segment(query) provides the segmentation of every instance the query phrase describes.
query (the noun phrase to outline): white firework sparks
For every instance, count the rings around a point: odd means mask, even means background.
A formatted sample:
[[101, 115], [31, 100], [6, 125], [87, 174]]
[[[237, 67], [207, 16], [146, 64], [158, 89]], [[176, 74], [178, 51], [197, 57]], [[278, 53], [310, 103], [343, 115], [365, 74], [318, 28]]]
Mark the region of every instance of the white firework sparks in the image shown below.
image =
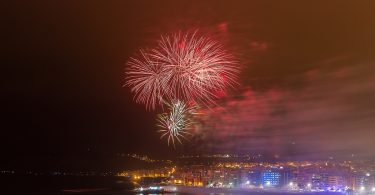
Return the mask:
[[158, 120], [158, 127], [161, 129], [158, 131], [162, 133], [161, 138], [167, 136], [168, 144], [169, 145], [171, 141], [174, 146], [175, 144], [175, 140], [182, 144], [181, 139], [182, 138], [186, 139], [186, 135], [190, 134], [188, 131], [192, 126], [193, 123], [192, 118], [195, 113], [196, 107], [190, 107], [185, 103], [179, 100], [171, 102], [173, 103], [169, 105], [169, 113], [164, 113], [159, 115]]

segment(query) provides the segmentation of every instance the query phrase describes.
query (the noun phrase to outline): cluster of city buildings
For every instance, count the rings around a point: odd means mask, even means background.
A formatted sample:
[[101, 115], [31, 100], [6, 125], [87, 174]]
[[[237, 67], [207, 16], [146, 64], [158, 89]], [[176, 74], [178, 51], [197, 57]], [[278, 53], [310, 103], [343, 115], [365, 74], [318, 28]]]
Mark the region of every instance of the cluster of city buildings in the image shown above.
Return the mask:
[[170, 167], [166, 167], [156, 170], [146, 170], [129, 172], [123, 173], [123, 176], [130, 176], [137, 182], [141, 183], [146, 179], [156, 182], [155, 178], [158, 178], [157, 182], [168, 184], [190, 186], [218, 188], [241, 188], [269, 190], [273, 189], [291, 191], [325, 191], [344, 192], [346, 191], [375, 193], [375, 163], [360, 164], [347, 161], [337, 163], [326, 161], [318, 162], [293, 162], [271, 163], [226, 162], [219, 162], [206, 165], [186, 165]]

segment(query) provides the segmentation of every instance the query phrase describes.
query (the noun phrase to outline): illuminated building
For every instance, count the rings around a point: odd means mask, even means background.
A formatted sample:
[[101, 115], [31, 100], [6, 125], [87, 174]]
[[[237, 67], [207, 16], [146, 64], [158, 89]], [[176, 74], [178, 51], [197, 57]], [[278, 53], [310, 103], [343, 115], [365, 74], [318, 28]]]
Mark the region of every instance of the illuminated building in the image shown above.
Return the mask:
[[262, 173], [262, 183], [264, 186], [268, 186], [273, 187], [278, 186], [280, 185], [280, 181], [281, 175], [279, 171], [271, 170], [267, 170]]
[[259, 186], [262, 185], [262, 175], [260, 170], [251, 170], [250, 172], [249, 170], [248, 179], [250, 184], [255, 186]]
[[312, 177], [311, 182], [312, 184], [312, 188], [316, 189], [320, 189], [322, 186], [322, 178], [320, 174], [313, 174]]

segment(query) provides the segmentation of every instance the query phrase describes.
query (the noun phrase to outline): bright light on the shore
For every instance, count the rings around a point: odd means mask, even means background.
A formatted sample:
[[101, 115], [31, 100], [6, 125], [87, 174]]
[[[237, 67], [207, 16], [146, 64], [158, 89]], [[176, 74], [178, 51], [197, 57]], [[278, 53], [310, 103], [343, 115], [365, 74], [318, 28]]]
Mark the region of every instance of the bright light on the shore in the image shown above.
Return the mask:
[[360, 190], [363, 191], [365, 190], [365, 187], [363, 186], [361, 186]]
[[308, 183], [307, 186], [310, 187], [311, 187], [311, 183]]
[[372, 192], [375, 192], [375, 187], [372, 187]]
[[293, 182], [291, 182], [290, 181], [289, 186], [293, 186]]

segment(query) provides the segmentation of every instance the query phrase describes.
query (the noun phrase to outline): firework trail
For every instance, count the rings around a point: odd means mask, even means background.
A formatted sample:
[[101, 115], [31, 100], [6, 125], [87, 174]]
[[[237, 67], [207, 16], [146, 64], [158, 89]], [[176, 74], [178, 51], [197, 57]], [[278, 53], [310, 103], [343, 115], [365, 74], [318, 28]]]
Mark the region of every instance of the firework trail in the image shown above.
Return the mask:
[[196, 33], [189, 33], [183, 34], [179, 33], [171, 36], [162, 37], [157, 47], [146, 52], [141, 51], [141, 58], [137, 59], [133, 58], [128, 62], [127, 77], [126, 85], [130, 87], [135, 96], [136, 102], [145, 104], [147, 109], [155, 109], [156, 106], [163, 105], [163, 101], [170, 102], [175, 99], [179, 99], [186, 102], [191, 102], [202, 103], [208, 105], [213, 103], [218, 96], [218, 92], [225, 91], [227, 88], [236, 86], [237, 75], [239, 71], [237, 64], [233, 59], [233, 56], [223, 49], [220, 44], [204, 36], [197, 36]]
[[168, 104], [169, 109], [169, 113], [164, 113], [159, 115], [158, 120], [158, 127], [160, 128], [159, 132], [162, 133], [161, 138], [167, 136], [168, 144], [169, 145], [171, 141], [175, 147], [175, 140], [182, 144], [181, 139], [182, 138], [186, 139], [186, 135], [191, 134], [187, 131], [193, 126], [193, 121], [192, 117], [196, 114], [196, 107], [190, 106], [183, 102], [179, 100], [175, 100], [170, 104]]

